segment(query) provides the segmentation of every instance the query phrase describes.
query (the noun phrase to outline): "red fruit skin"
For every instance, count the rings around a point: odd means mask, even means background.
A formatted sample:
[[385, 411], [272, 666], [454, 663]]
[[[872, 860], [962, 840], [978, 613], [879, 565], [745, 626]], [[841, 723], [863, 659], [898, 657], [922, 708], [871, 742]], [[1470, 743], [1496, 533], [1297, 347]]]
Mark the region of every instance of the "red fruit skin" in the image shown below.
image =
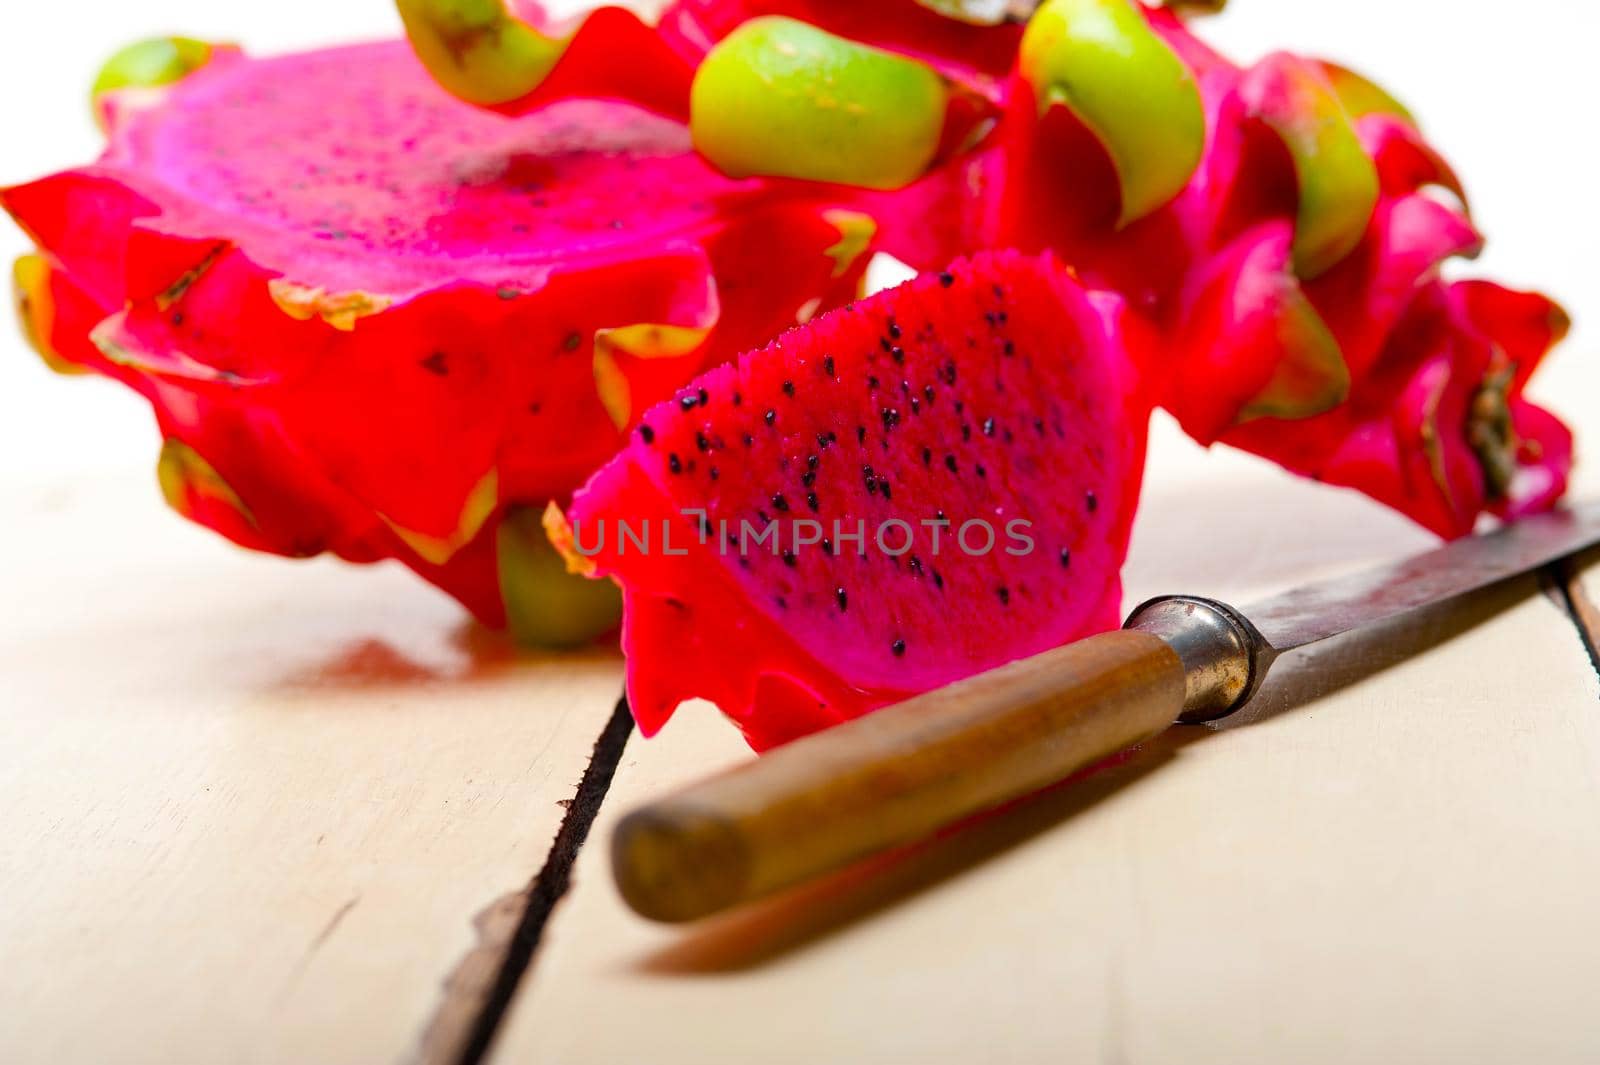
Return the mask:
[[[1359, 489], [1447, 539], [1470, 534], [1485, 511], [1507, 519], [1547, 509], [1564, 495], [1572, 463], [1572, 435], [1558, 419], [1522, 398], [1523, 385], [1564, 329], [1565, 317], [1554, 303], [1536, 294], [1512, 292], [1484, 281], [1430, 286], [1409, 307], [1363, 386], [1339, 409], [1287, 426], [1269, 419], [1232, 429], [1224, 441], [1272, 458], [1293, 471], [1330, 484]], [[1477, 402], [1486, 390], [1499, 396], [1511, 423], [1498, 445], [1512, 472], [1507, 484], [1494, 492], [1485, 475], [1485, 459], [1473, 448], [1474, 431], [1484, 426]]]
[[[976, 227], [978, 244], [1053, 250], [1089, 284], [1118, 292], [1147, 321], [1149, 342], [1138, 347], [1158, 399], [1198, 441], [1243, 447], [1305, 475], [1359, 489], [1445, 537], [1469, 533], [1481, 513], [1512, 515], [1550, 506], [1562, 492], [1571, 458], [1570, 433], [1553, 417], [1520, 399], [1527, 377], [1564, 330], [1565, 316], [1550, 301], [1483, 282], [1452, 286], [1439, 279], [1446, 259], [1477, 256], [1484, 241], [1466, 212], [1463, 186], [1448, 164], [1405, 117], [1375, 111], [1351, 119], [1356, 136], [1377, 169], [1380, 194], [1364, 235], [1353, 251], [1312, 281], [1297, 277], [1287, 252], [1295, 231], [1298, 195], [1291, 155], [1277, 133], [1253, 118], [1248, 73], [1208, 48], [1169, 12], [1145, 11], [1146, 18], [1195, 75], [1207, 118], [1206, 150], [1187, 187], [1165, 206], [1119, 231], [1117, 178], [1109, 156], [1091, 130], [1063, 107], [1040, 114], [1029, 86], [1015, 86], [998, 137], [982, 149], [993, 208]], [[1349, 383], [1335, 411], [1314, 395], [1299, 417], [1251, 418], [1251, 398], [1287, 364], [1306, 357], [1306, 305], [1338, 348]], [[1472, 444], [1472, 400], [1498, 365], [1494, 349], [1507, 351], [1515, 375], [1506, 398], [1512, 430], [1502, 449], [1515, 455], [1516, 475], [1498, 485]], [[971, 244], [930, 249], [934, 255], [970, 248]]]
[[[685, 121], [689, 114], [689, 92], [695, 65], [704, 54], [642, 22], [636, 13], [621, 7], [603, 6], [583, 15], [561, 59], [532, 93], [497, 109], [509, 115], [525, 114], [559, 100], [590, 97], [594, 86], [605, 85], [607, 98], [631, 102], [657, 114]], [[557, 35], [571, 26], [570, 22], [549, 27]]]
[[[701, 696], [721, 706], [758, 750], [943, 684], [1118, 624], [1121, 604], [1120, 570], [1137, 501], [1149, 408], [1121, 335], [1126, 310], [1116, 298], [1088, 292], [1054, 262], [994, 252], [834, 312], [688, 384], [677, 400], [648, 411], [628, 447], [575, 497], [563, 538], [574, 562], [622, 584], [630, 703], [645, 733], [654, 733], [682, 700]], [[866, 558], [847, 545], [755, 545], [718, 551], [721, 522], [736, 539], [743, 520], [763, 529], [764, 518], [815, 520], [823, 537], [867, 523]], [[896, 561], [870, 543], [880, 522], [936, 520], [941, 511], [951, 523], [937, 556], [925, 527]], [[957, 526], [977, 517], [990, 523], [998, 547], [982, 556], [951, 548]], [[1004, 555], [1008, 520], [1027, 520], [1034, 550]], [[619, 534], [625, 520], [636, 533], [655, 528], [655, 551], [645, 554]], [[696, 508], [705, 510], [710, 533], [702, 539]], [[972, 527], [968, 538], [981, 548], [982, 527]], [[658, 531], [671, 528], [671, 555]]]
[[[693, 375], [856, 293], [872, 241], [840, 250], [839, 202], [825, 195], [721, 177], [690, 151], [684, 126], [619, 104], [576, 101], [514, 123], [455, 101], [436, 88], [400, 42], [259, 61], [229, 53], [159, 95], [141, 94], [138, 107], [107, 100], [112, 143], [98, 164], [0, 191], [0, 201], [32, 237], [72, 299], [58, 298], [52, 345], [65, 359], [130, 384], [152, 401], [164, 437], [191, 447], [243, 502], [251, 521], [215, 507], [186, 508], [194, 517], [248, 547], [298, 557], [324, 549], [356, 562], [396, 557], [454, 595], [488, 625], [505, 623], [493, 543], [505, 510], [563, 499], [624, 442], [626, 425]], [[655, 324], [688, 330], [670, 352], [614, 352], [613, 363], [628, 392], [620, 427], [596, 380], [597, 333]]]

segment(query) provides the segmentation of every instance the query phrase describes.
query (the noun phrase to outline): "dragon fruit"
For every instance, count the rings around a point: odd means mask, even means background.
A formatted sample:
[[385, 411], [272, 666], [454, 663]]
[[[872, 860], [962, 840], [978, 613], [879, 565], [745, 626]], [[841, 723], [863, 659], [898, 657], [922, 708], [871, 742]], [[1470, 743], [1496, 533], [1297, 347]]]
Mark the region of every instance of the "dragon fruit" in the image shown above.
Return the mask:
[[683, 699], [705, 696], [731, 717], [758, 750], [1023, 655], [1116, 626], [1121, 606], [1120, 573], [1138, 495], [1149, 410], [1122, 335], [1126, 310], [1115, 296], [1091, 293], [1051, 259], [988, 253], [818, 318], [732, 365], [712, 370], [645, 414], [626, 449], [577, 494], [569, 514], [550, 513], [552, 534], [580, 572], [617, 578], [624, 590], [630, 703], [644, 732], [654, 733]]
[[[1550, 504], [1565, 482], [1572, 447], [1564, 426], [1522, 398], [1522, 384], [1560, 332], [1561, 311], [1538, 297], [1494, 288], [1494, 303], [1536, 302], [1546, 348], [1518, 343], [1517, 322], [1466, 313], [1438, 274], [1446, 258], [1475, 255], [1481, 245], [1455, 174], [1422, 137], [1412, 114], [1380, 87], [1340, 65], [1278, 53], [1243, 69], [1205, 46], [1182, 18], [1220, 3], [1172, 3], [1156, 9], [1131, 0], [1045, 0], [1044, 4], [914, 0], [869, 5], [833, 0], [680, 0], [663, 11], [653, 31], [635, 18], [627, 44], [681, 65], [667, 108], [688, 117], [703, 155], [726, 171], [859, 185], [857, 206], [877, 224], [876, 244], [924, 271], [981, 248], [1052, 249], [1090, 284], [1120, 293], [1148, 324], [1142, 361], [1162, 403], [1197, 440], [1242, 446], [1306, 475], [1361, 489], [1446, 537], [1466, 533], [1485, 509], [1507, 516]], [[525, 112], [560, 94], [617, 92], [578, 45], [603, 16], [597, 12], [576, 31], [566, 58], [530, 75], [529, 90], [510, 106]], [[1439, 403], [1435, 388], [1409, 385], [1426, 364], [1466, 401]], [[407, 0], [403, 5], [445, 18], [459, 0]], [[823, 70], [882, 68], [886, 75], [832, 77]], [[853, 167], [817, 165], [834, 153], [854, 160]], [[898, 115], [896, 136], [872, 119]]]
[[620, 448], [639, 413], [702, 370], [857, 292], [871, 223], [826, 195], [722, 177], [692, 151], [684, 124], [622, 103], [574, 99], [515, 122], [460, 103], [437, 89], [402, 42], [259, 60], [189, 42], [153, 42], [121, 54], [102, 77], [96, 103], [110, 142], [98, 163], [0, 192], [0, 200], [40, 247], [13, 272], [26, 329], [52, 365], [102, 372], [135, 388], [153, 404], [164, 442], [158, 474], [165, 497], [181, 512], [250, 548], [298, 557], [326, 551], [356, 562], [396, 557], [460, 599], [477, 617], [530, 638], [566, 642], [615, 622], [615, 605], [571, 602], [604, 588], [566, 582], [538, 518]]
[[[1571, 460], [1571, 437], [1557, 419], [1521, 398], [1528, 376], [1564, 331], [1564, 314], [1548, 300], [1479, 281], [1459, 290], [1440, 279], [1439, 266], [1451, 256], [1476, 256], [1483, 242], [1467, 214], [1462, 186], [1447, 164], [1423, 139], [1411, 114], [1380, 88], [1346, 68], [1278, 53], [1242, 70], [1203, 46], [1173, 14], [1115, 0], [1047, 0], [1027, 29], [1019, 55], [1019, 80], [1028, 90], [1012, 100], [994, 172], [1005, 187], [988, 242], [1056, 250], [1090, 282], [1123, 293], [1154, 328], [1145, 367], [1162, 403], [1202, 443], [1224, 442], [1266, 456], [1303, 475], [1362, 490], [1445, 537], [1468, 533], [1485, 510], [1507, 517], [1548, 506], [1562, 494]], [[1112, 61], [1105, 76], [1085, 74], [1108, 57], [1140, 56], [1136, 71]], [[1078, 196], [1056, 194], [1065, 175]]]

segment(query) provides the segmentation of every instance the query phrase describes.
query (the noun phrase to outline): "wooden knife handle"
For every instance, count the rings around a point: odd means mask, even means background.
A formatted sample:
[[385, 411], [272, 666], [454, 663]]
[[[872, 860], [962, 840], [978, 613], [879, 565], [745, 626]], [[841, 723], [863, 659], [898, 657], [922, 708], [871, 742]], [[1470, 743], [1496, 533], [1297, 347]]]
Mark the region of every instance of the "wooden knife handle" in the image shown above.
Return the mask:
[[763, 758], [628, 814], [617, 827], [612, 843], [613, 870], [627, 904], [646, 918], [672, 922], [693, 920], [775, 892], [876, 853], [924, 838], [943, 826], [1045, 787], [1167, 729], [1184, 709], [1187, 675], [1178, 654], [1162, 639], [1138, 630], [1104, 634], [985, 673], [781, 747]]

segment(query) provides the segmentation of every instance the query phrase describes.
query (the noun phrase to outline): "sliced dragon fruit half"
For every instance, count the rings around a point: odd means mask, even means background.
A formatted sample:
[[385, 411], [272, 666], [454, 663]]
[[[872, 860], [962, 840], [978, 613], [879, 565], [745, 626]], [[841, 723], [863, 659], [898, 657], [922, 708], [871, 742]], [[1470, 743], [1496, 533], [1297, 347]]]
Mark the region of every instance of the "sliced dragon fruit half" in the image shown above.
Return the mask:
[[161, 484], [183, 512], [249, 547], [298, 557], [326, 550], [356, 561], [398, 557], [493, 626], [518, 619], [523, 633], [554, 640], [582, 637], [539, 620], [552, 555], [538, 536], [537, 517], [619, 449], [638, 414], [697, 373], [856, 293], [875, 231], [871, 219], [827, 197], [723, 176], [692, 150], [686, 125], [621, 102], [571, 100], [516, 121], [462, 103], [438, 89], [402, 41], [255, 60], [228, 48], [170, 49], [180, 66], [150, 62], [149, 51], [124, 53], [96, 103], [109, 131], [109, 147], [97, 163], [0, 192], [0, 201], [40, 247], [15, 273], [33, 339], [55, 361], [111, 375], [139, 390], [154, 405], [164, 439]]
[[728, 366], [711, 371], [644, 415], [625, 451], [590, 481], [565, 515], [553, 510], [547, 525], [577, 571], [616, 578], [624, 590], [630, 703], [645, 733], [655, 733], [682, 700], [703, 696], [720, 706], [758, 750], [973, 673], [1118, 625], [1121, 570], [1139, 492], [1149, 410], [1122, 335], [1124, 307], [1117, 297], [1090, 293], [1052, 259], [991, 252], [833, 312]]

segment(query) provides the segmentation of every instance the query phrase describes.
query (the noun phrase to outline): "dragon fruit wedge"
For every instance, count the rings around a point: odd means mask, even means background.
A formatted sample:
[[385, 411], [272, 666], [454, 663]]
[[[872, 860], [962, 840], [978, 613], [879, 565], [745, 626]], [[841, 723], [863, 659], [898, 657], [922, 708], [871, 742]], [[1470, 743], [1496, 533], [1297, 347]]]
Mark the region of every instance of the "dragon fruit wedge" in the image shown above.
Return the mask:
[[100, 80], [96, 103], [110, 142], [99, 162], [0, 192], [0, 201], [39, 246], [13, 272], [28, 334], [53, 366], [102, 372], [141, 392], [154, 407], [163, 440], [158, 480], [175, 508], [247, 547], [297, 557], [327, 551], [356, 562], [396, 557], [461, 600], [479, 619], [535, 640], [567, 642], [615, 623], [615, 605], [579, 599], [607, 589], [566, 579], [538, 518], [620, 448], [638, 414], [701, 371], [858, 292], [871, 222], [820, 191], [724, 177], [693, 151], [685, 124], [621, 102], [574, 99], [515, 121], [472, 107], [440, 92], [403, 42], [383, 43], [255, 61], [230, 48], [151, 41], [119, 55]]
[[[1221, 8], [1213, 2], [1148, 5], [1137, 0], [886, 0], [676, 0], [649, 26], [632, 16], [617, 46], [677, 71], [651, 88], [647, 104], [688, 119], [698, 150], [723, 172], [855, 186], [855, 205], [875, 222], [876, 245], [924, 271], [983, 248], [1052, 251], [1092, 286], [1118, 292], [1147, 325], [1141, 362], [1158, 399], [1198, 441], [1244, 447], [1305, 475], [1363, 490], [1445, 537], [1465, 534], [1485, 511], [1507, 516], [1549, 505], [1565, 487], [1571, 443], [1560, 421], [1521, 398], [1522, 385], [1546, 352], [1502, 314], [1469, 312], [1440, 277], [1441, 263], [1482, 248], [1456, 174], [1422, 135], [1413, 115], [1381, 87], [1342, 65], [1279, 53], [1243, 68], [1215, 52], [1191, 31], [1185, 16]], [[546, 26], [519, 4], [471, 4], [505, 22], [550, 43], [537, 64], [508, 52], [455, 54], [447, 79], [499, 79], [508, 63], [526, 78], [508, 108], [527, 113], [563, 95], [633, 96], [634, 78], [615, 79], [594, 43], [614, 8], [563, 28]], [[401, 0], [413, 26], [460, 27], [461, 0]], [[1547, 344], [1560, 338], [1561, 311], [1546, 301], [1531, 316], [1555, 325], [1538, 332]], [[1541, 299], [1475, 282], [1498, 305]]]
[[644, 732], [654, 733], [682, 700], [702, 696], [719, 705], [758, 750], [987, 668], [1118, 625], [1121, 569], [1139, 491], [1149, 410], [1121, 333], [1125, 310], [1118, 297], [1089, 292], [1052, 259], [990, 252], [825, 315], [730, 365], [712, 370], [645, 414], [624, 451], [580, 490], [566, 515], [552, 508], [547, 524], [576, 571], [615, 578], [622, 586], [630, 703]]

